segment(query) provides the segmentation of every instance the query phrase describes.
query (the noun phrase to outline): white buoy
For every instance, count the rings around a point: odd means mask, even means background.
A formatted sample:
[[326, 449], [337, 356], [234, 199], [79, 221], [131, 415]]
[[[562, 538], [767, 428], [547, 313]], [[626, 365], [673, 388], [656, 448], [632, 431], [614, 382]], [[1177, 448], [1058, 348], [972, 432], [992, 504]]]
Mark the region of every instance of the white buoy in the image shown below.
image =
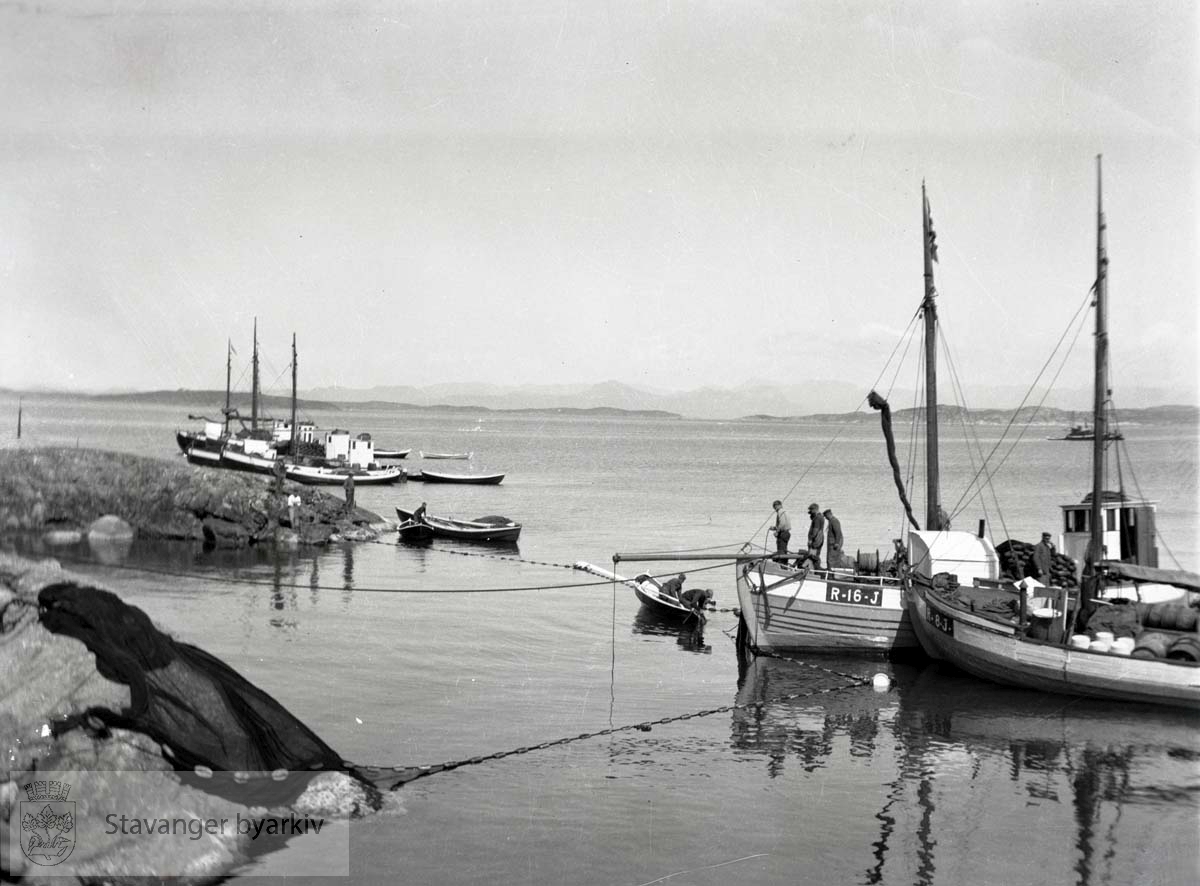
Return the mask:
[[881, 692], [889, 689], [891, 684], [891, 680], [889, 676], [883, 673], [878, 673], [874, 675], [872, 683], [874, 689]]

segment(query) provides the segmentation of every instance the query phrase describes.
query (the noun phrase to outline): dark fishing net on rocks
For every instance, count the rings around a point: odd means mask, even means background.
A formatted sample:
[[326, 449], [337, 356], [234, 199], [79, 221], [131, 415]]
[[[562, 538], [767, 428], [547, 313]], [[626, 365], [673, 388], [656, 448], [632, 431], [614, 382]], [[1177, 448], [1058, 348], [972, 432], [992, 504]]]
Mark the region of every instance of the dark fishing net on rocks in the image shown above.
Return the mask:
[[[80, 639], [96, 657], [97, 669], [106, 679], [129, 686], [132, 701], [125, 711], [94, 706], [52, 724], [56, 735], [79, 726], [101, 735], [113, 727], [144, 733], [165, 746], [164, 754], [179, 772], [190, 772], [239, 773], [237, 791], [244, 796], [245, 772], [276, 801], [300, 794], [308, 780], [302, 777], [284, 779], [280, 769], [295, 775], [320, 771], [344, 771], [356, 776], [352, 766], [266, 692], [254, 686], [222, 661], [196, 647], [176, 641], [157, 629], [143, 611], [127, 604], [109, 592], [66, 582], [43, 587], [38, 596], [41, 623], [51, 632]], [[223, 779], [219, 774], [208, 787], [219, 792]]]

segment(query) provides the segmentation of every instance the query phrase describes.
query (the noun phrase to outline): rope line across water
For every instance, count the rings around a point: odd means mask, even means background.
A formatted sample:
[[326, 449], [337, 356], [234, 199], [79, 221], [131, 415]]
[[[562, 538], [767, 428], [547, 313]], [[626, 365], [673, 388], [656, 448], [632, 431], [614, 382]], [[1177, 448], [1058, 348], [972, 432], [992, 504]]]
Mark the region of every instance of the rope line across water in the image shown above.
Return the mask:
[[[729, 712], [765, 707], [767, 701], [753, 701], [730, 704], [662, 718], [562, 737], [532, 745], [434, 764], [409, 767], [363, 766], [357, 768], [372, 776], [372, 781], [387, 789], [396, 789], [414, 780], [438, 773], [450, 771], [466, 766], [476, 765], [608, 735], [632, 731], [650, 732], [654, 726], [666, 725]], [[762, 653], [772, 658], [783, 660], [848, 680], [843, 684], [788, 694], [772, 699], [771, 703], [787, 702], [845, 691], [870, 684], [870, 679], [844, 673], [808, 662], [768, 653]]]

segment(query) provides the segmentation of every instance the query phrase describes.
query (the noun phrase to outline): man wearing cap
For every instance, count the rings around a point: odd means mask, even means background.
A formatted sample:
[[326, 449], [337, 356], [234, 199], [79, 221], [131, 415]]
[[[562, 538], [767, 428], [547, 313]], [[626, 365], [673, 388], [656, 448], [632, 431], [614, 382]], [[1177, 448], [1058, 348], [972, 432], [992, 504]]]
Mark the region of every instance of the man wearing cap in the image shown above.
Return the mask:
[[1055, 549], [1051, 541], [1051, 533], [1043, 532], [1039, 543], [1034, 546], [1033, 553], [1033, 564], [1036, 578], [1044, 585], [1049, 585], [1051, 581], [1052, 567]]
[[806, 551], [800, 553], [795, 562], [796, 568], [801, 568], [807, 561], [811, 561], [815, 568], [819, 568], [821, 551], [824, 543], [825, 521], [818, 504], [814, 502], [809, 505], [808, 510], [810, 518], [810, 526], [808, 534], [808, 546]]
[[790, 521], [779, 500], [775, 500], [772, 505], [776, 513], [775, 525], [767, 530], [776, 534], [777, 552], [776, 562], [782, 564], [786, 562], [787, 549], [790, 538]]
[[691, 613], [697, 617], [701, 625], [706, 624], [706, 616], [703, 612], [713, 598], [713, 592], [707, 589], [693, 588], [682, 592], [679, 596], [680, 602], [691, 609]]

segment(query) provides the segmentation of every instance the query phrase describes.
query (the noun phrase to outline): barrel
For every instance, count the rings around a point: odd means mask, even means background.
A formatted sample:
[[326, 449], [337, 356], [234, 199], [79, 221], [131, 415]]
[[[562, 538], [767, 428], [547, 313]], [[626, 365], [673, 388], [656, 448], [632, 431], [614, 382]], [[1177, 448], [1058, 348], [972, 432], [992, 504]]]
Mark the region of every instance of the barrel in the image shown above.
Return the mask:
[[1134, 648], [1131, 654], [1132, 657], [1148, 659], [1165, 658], [1168, 646], [1168, 636], [1158, 632], [1143, 632], [1136, 640]]
[[1185, 635], [1177, 638], [1167, 649], [1166, 657], [1170, 659], [1195, 662], [1200, 662], [1200, 640], [1194, 635]]

